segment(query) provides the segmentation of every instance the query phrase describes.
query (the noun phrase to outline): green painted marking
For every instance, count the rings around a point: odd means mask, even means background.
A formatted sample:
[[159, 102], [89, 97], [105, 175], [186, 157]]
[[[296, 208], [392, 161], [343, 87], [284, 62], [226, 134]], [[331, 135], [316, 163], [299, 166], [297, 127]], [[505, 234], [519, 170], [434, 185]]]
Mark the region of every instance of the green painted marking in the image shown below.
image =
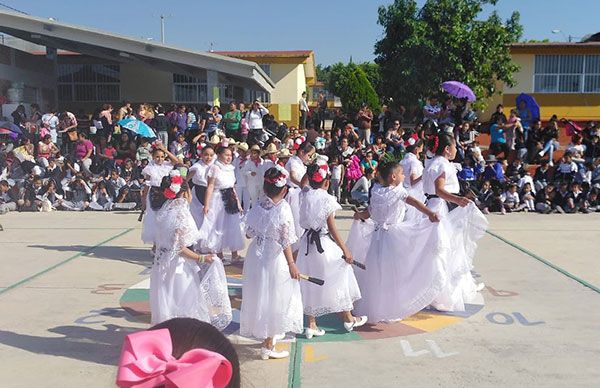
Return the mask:
[[555, 270], [588, 288], [600, 294], [600, 288], [599, 288], [580, 278], [574, 275], [562, 268], [545, 259], [513, 242], [502, 237], [501, 236], [490, 231], [487, 231], [487, 233], [511, 246], [537, 260]]
[[6, 292], [22, 285], [36, 278], [57, 268], [77, 258], [90, 252], [94, 249], [124, 235], [134, 229], [133, 228], [129, 228], [124, 231], [101, 242], [62, 261], [41, 271], [7, 287], [1, 290], [0, 291], [0, 295]]
[[127, 289], [120, 299], [120, 302], [133, 302], [148, 301], [149, 299], [149, 289]]
[[300, 388], [301, 380], [300, 371], [301, 367], [302, 355], [302, 342], [298, 341], [292, 343], [290, 351], [290, 360], [288, 372], [288, 388]]

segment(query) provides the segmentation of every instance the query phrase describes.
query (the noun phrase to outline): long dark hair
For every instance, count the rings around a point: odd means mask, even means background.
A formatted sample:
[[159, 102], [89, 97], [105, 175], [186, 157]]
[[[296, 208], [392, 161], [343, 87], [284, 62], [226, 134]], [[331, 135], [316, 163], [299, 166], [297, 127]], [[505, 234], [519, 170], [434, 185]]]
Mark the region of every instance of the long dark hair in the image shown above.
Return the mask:
[[232, 369], [232, 376], [227, 388], [239, 388], [241, 384], [240, 367], [238, 355], [235, 349], [229, 340], [220, 331], [210, 324], [193, 318], [173, 318], [152, 327], [148, 330], [168, 329], [170, 333], [172, 344], [172, 356], [179, 359], [183, 354], [192, 349], [201, 348], [223, 355], [231, 363]]
[[428, 145], [428, 149], [433, 153], [438, 156], [443, 154], [445, 147], [449, 146], [454, 144], [455, 140], [453, 136], [445, 132], [441, 132], [436, 135], [433, 135], [429, 137]]
[[281, 187], [277, 187], [273, 182], [279, 178], [280, 178], [282, 174], [281, 171], [274, 167], [271, 167], [265, 172], [264, 177], [263, 189], [266, 195], [270, 198], [272, 198], [278, 195], [283, 191], [286, 186]]
[[[150, 200], [150, 205], [152, 210], [156, 211], [160, 209], [168, 199], [164, 194], [164, 190], [171, 185], [171, 177], [168, 175], [162, 178], [160, 188], [152, 187], [149, 192]], [[176, 198], [180, 198], [184, 192], [188, 190], [188, 184], [184, 181], [182, 182], [180, 191], [177, 193]]]

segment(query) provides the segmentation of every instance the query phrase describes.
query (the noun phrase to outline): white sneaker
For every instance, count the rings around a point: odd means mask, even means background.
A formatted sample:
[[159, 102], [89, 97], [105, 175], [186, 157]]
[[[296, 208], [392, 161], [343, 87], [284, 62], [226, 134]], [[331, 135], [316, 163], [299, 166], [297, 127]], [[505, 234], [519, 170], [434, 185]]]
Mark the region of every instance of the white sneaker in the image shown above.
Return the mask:
[[545, 153], [543, 150], [541, 151], [537, 154], [541, 157], [543, 157]]
[[325, 331], [321, 329], [317, 328], [317, 329], [306, 328], [305, 331], [305, 335], [307, 339], [312, 339], [313, 336], [318, 337], [325, 335]]
[[344, 326], [346, 330], [346, 331], [351, 332], [354, 328], [359, 327], [363, 325], [367, 322], [367, 316], [362, 316], [358, 317], [354, 317], [354, 321], [350, 322], [344, 322]]
[[476, 290], [477, 292], [481, 291], [485, 288], [485, 284], [483, 282], [476, 284]]
[[275, 359], [280, 359], [289, 357], [289, 352], [284, 350], [285, 351], [276, 351], [275, 348], [271, 349], [265, 348], [266, 347], [261, 347], [260, 351], [260, 355], [262, 360]]

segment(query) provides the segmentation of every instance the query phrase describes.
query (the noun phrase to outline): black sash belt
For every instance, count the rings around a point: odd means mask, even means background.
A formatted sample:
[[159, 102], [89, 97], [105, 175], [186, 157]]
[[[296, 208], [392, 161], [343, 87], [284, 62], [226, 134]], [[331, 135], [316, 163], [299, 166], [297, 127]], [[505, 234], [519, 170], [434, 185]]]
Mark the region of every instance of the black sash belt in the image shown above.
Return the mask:
[[235, 214], [239, 213], [239, 209], [237, 199], [234, 192], [233, 188], [229, 188], [225, 189], [221, 189], [221, 194], [224, 205], [225, 211], [229, 214]]
[[308, 229], [305, 232], [307, 239], [307, 249], [305, 255], [308, 255], [310, 244], [313, 243], [316, 245], [316, 249], [320, 254], [324, 252], [321, 241], [321, 230]]
[[[448, 209], [449, 212], [453, 210], [458, 207], [458, 205], [452, 202], [446, 201], [444, 199], [444, 202], [446, 202]], [[426, 203], [425, 201], [426, 205], [428, 201], [435, 198], [441, 199], [438, 195], [432, 194], [425, 194], [426, 198]]]
[[205, 195], [207, 187], [206, 186], [196, 185], [195, 184], [194, 188], [196, 196], [201, 204], [204, 206], [205, 204]]

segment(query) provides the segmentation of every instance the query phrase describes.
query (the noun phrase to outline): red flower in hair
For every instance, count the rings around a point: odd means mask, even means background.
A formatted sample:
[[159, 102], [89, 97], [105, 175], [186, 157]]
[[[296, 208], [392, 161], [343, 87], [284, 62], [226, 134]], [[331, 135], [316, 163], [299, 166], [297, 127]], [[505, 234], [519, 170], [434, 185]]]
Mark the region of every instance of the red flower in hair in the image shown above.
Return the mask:
[[171, 182], [172, 184], [176, 184], [181, 185], [183, 182], [183, 178], [180, 176], [174, 176], [172, 177], [171, 178]]
[[432, 148], [431, 152], [435, 154], [436, 153], [439, 146], [439, 137], [435, 135], [430, 135], [429, 138], [429, 140], [433, 140], [434, 142], [433, 148]]
[[311, 180], [318, 183], [322, 182], [324, 179], [322, 175], [320, 174], [320, 170], [318, 170], [312, 175]]
[[175, 198], [177, 194], [168, 187], [163, 191], [164, 196], [169, 199], [173, 199]]

